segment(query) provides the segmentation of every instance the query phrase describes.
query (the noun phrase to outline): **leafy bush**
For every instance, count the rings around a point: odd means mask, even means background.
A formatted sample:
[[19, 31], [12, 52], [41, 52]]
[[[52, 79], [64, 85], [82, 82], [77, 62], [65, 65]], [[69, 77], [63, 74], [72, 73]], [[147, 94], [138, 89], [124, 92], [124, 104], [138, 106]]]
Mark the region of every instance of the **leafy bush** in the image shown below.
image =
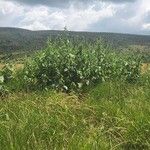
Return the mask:
[[4, 78], [1, 72], [0, 73], [0, 97], [4, 96], [7, 92], [8, 92], [6, 86], [4, 84]]
[[133, 60], [129, 57], [125, 58], [121, 58], [114, 53], [108, 53], [110, 47], [105, 43], [101, 40], [97, 40], [94, 45], [88, 44], [84, 41], [79, 42], [76, 46], [72, 41], [70, 41], [66, 38], [59, 37], [55, 42], [49, 41], [46, 49], [40, 52], [30, 59], [26, 64], [24, 70], [25, 74], [24, 78], [25, 78], [29, 85], [35, 85], [41, 88], [49, 87], [49, 86], [59, 90], [70, 91], [78, 91], [84, 89], [84, 87], [101, 82], [112, 79], [121, 78], [129, 82], [136, 81], [140, 74], [139, 66], [140, 66], [139, 60]]
[[14, 71], [12, 65], [8, 64], [6, 64], [2, 69], [0, 72], [0, 95], [1, 97], [7, 95], [9, 92], [7, 85], [7, 83], [9, 83], [13, 78], [13, 73]]
[[2, 75], [4, 79], [4, 83], [8, 83], [12, 78], [13, 80], [13, 75], [14, 71], [13, 66], [10, 64], [6, 64], [2, 69], [1, 73], [1, 77]]
[[[141, 72], [141, 59], [136, 56], [137, 57], [132, 56], [128, 56], [124, 61], [122, 58], [122, 64], [120, 65], [122, 65], [121, 69], [122, 67], [121, 72], [122, 78], [126, 81], [130, 83], [134, 83], [139, 79]], [[120, 62], [121, 64], [121, 59]]]

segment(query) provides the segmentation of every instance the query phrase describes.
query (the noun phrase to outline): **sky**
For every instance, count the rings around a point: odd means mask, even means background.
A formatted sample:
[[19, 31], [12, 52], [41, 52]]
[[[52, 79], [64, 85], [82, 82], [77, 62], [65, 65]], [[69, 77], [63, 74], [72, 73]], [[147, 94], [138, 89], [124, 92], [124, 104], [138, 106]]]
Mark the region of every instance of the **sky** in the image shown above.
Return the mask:
[[68, 30], [75, 31], [80, 31], [103, 32], [113, 32], [122, 33], [141, 34], [145, 34], [150, 35], [150, 0], [0, 0], [0, 27], [16, 27], [28, 29], [33, 30], [63, 30], [66, 26]]

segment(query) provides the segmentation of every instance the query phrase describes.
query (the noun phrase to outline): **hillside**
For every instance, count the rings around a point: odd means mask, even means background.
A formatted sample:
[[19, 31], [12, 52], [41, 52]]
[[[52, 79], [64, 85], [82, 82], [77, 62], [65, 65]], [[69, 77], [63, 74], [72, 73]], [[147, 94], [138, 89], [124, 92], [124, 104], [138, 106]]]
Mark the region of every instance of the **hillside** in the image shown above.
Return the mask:
[[[27, 51], [34, 50], [38, 50], [44, 47], [46, 44], [47, 39], [50, 37], [54, 38], [55, 37], [58, 35], [63, 33], [63, 31], [50, 30], [44, 31], [32, 31], [23, 29], [15, 28], [8, 28], [0, 27], [0, 53], [11, 52], [18, 51], [16, 50], [22, 51], [20, 50]], [[68, 31], [68, 35], [72, 37], [77, 37], [75, 36], [84, 37], [88, 40], [93, 40], [97, 38], [102, 38], [106, 41], [107, 41], [114, 45], [112, 46], [119, 47], [132, 45], [136, 45], [144, 47], [146, 50], [150, 45], [150, 36], [142, 35], [121, 34], [115, 33], [108, 33], [80, 32], [76, 32]]]

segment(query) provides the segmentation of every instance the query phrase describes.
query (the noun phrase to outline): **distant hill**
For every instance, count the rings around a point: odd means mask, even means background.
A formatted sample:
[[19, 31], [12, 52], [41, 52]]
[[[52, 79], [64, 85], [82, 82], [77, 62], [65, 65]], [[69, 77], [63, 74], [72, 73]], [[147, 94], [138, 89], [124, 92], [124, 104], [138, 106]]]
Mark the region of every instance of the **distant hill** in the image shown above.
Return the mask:
[[[0, 53], [10, 52], [17, 51], [25, 51], [38, 50], [42, 48], [46, 45], [46, 42], [49, 37], [55, 37], [58, 35], [63, 33], [63, 31], [50, 30], [38, 31], [33, 31], [17, 28], [12, 28], [0, 27]], [[134, 35], [128, 34], [110, 33], [106, 33], [100, 32], [102, 33], [90, 32], [76, 32], [68, 31], [69, 36], [73, 36], [71, 37], [78, 36], [84, 36], [86, 39], [93, 40], [100, 37], [109, 42], [115, 46], [122, 46], [137, 45], [146, 47], [150, 47], [150, 36], [146, 35]]]

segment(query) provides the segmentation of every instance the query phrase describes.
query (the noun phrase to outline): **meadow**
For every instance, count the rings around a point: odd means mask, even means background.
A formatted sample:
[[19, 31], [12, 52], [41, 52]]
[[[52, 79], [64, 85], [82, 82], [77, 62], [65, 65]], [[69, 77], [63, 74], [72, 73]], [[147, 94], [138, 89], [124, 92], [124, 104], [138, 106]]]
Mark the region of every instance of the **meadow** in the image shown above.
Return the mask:
[[84, 40], [72, 41], [65, 37], [60, 37], [55, 41], [48, 40], [47, 48], [26, 59], [20, 67], [10, 64], [2, 67], [0, 77], [0, 150], [36, 149], [40, 150], [51, 149], [60, 150], [64, 149], [73, 150], [134, 150], [146, 150], [150, 149], [150, 78], [149, 64], [143, 64], [140, 56], [136, 56], [131, 53], [123, 54], [112, 51], [113, 48], [102, 40], [97, 40], [93, 43], [89, 43]]

